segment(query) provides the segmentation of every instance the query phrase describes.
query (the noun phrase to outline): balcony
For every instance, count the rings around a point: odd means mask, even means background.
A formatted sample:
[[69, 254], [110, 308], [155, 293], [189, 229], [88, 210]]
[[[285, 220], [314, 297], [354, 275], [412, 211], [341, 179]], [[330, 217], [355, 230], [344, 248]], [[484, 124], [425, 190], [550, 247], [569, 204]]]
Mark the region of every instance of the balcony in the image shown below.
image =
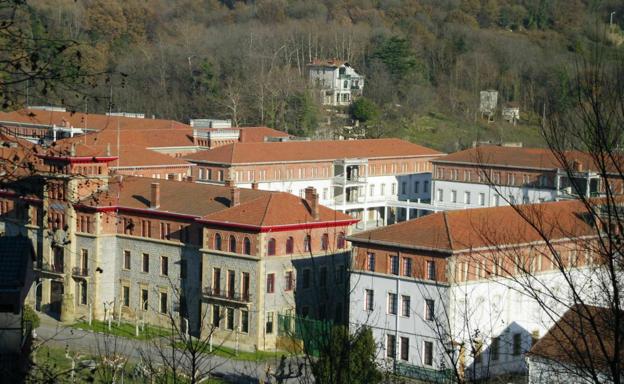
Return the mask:
[[332, 183], [335, 185], [341, 186], [346, 185], [353, 185], [364, 184], [368, 181], [366, 177], [362, 175], [358, 176], [347, 176], [343, 174], [336, 176], [332, 178]]
[[88, 270], [88, 268], [76, 267], [75, 266], [72, 270], [72, 276], [76, 277], [80, 277], [84, 278], [89, 277]]
[[64, 273], [64, 267], [62, 264], [58, 264], [40, 263], [35, 269], [39, 270], [40, 272], [55, 275], [63, 275]]
[[350, 195], [344, 196], [346, 195], [341, 195], [335, 196], [334, 200], [336, 205], [344, 205], [361, 204], [365, 202], [366, 200], [366, 196], [362, 194], [363, 195]]
[[219, 301], [236, 304], [243, 305], [247, 305], [251, 303], [250, 296], [248, 293], [242, 294], [234, 292], [229, 292], [222, 290], [218, 289], [214, 289], [210, 287], [204, 287], [202, 291], [203, 298], [208, 300]]

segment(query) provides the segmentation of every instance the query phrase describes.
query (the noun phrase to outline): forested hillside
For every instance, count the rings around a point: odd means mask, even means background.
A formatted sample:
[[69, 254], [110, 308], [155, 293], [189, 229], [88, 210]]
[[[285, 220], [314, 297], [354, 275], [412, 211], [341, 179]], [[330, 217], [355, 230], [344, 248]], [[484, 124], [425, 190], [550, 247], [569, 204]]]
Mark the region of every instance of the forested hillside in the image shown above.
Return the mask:
[[[448, 151], [468, 144], [475, 139], [503, 140], [539, 144], [534, 111], [541, 111], [547, 96], [552, 104], [565, 104], [570, 97], [566, 84], [569, 78], [565, 71], [598, 46], [604, 46], [604, 52], [621, 50], [619, 25], [624, 25], [624, 2], [617, 0], [284, 0], [30, 0], [32, 34], [66, 38], [80, 42], [81, 65], [94, 72], [109, 72], [110, 76], [101, 76], [95, 87], [43, 95], [32, 86], [30, 104], [64, 103], [89, 112], [108, 112], [112, 94], [112, 110], [134, 112], [181, 120], [202, 117], [229, 117], [238, 125], [266, 125], [297, 134], [313, 134], [326, 113], [311, 96], [305, 76], [305, 65], [313, 59], [342, 58], [366, 76], [365, 97], [371, 100], [372, 120], [367, 122], [370, 136], [400, 136]], [[520, 106], [523, 122], [515, 127], [499, 122], [486, 124], [477, 117], [479, 91], [492, 88], [499, 91], [499, 104], [514, 103]], [[609, 16], [614, 10], [613, 27], [609, 27]]]

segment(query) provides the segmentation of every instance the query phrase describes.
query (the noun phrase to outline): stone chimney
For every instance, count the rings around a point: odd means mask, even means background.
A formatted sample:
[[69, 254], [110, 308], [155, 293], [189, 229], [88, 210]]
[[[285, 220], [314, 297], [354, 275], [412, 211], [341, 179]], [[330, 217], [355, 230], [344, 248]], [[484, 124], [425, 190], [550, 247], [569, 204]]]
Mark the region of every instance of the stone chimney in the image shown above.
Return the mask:
[[230, 190], [230, 207], [234, 207], [240, 204], [240, 189], [235, 187], [231, 187]]
[[305, 189], [305, 200], [309, 208], [311, 214], [315, 220], [319, 220], [319, 200], [318, 195], [315, 188], [310, 186]]
[[238, 141], [240, 142], [244, 142], [245, 138], [244, 137], [244, 129], [239, 129], [239, 137]]
[[235, 184], [233, 180], [231, 179], [226, 179], [225, 182], [225, 186], [230, 188], [234, 188], [235, 186]]
[[255, 182], [255, 181], [251, 183], [251, 187], [253, 190], [257, 190], [259, 186], [258, 183], [259, 182]]
[[583, 172], [583, 164], [578, 159], [574, 159], [573, 164], [573, 170], [576, 172]]
[[159, 208], [160, 206], [160, 185], [157, 181], [151, 184], [151, 185], [150, 208], [155, 209]]

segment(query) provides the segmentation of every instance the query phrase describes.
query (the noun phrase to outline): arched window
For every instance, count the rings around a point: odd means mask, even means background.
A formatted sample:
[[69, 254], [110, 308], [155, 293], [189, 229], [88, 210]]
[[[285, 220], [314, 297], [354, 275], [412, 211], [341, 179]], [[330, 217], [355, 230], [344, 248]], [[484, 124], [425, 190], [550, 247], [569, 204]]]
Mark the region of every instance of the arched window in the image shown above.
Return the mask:
[[292, 254], [294, 251], [294, 238], [289, 236], [286, 242], [286, 253], [288, 254]]
[[340, 232], [337, 239], [337, 248], [340, 249], [344, 249], [346, 245], [345, 238], [345, 234], [344, 232]]
[[236, 240], [235, 236], [231, 235], [230, 234], [229, 241], [229, 251], [232, 252], [236, 252], [236, 248], [237, 244], [236, 245]]
[[328, 250], [329, 246], [329, 237], [327, 233], [325, 233], [322, 235], [321, 242], [321, 249], [325, 251]]
[[310, 235], [306, 235], [304, 239], [304, 251], [306, 252], [310, 252], [311, 250], [311, 237]]
[[251, 243], [249, 238], [247, 237], [245, 237], [243, 243], [243, 253], [246, 255], [250, 255], [251, 253]]
[[275, 255], [276, 251], [276, 241], [274, 238], [270, 238], [268, 242], [268, 249], [267, 249], [269, 257], [270, 256]]
[[223, 249], [222, 248], [222, 239], [220, 234], [218, 233], [216, 233], [214, 239], [214, 249], [219, 250]]

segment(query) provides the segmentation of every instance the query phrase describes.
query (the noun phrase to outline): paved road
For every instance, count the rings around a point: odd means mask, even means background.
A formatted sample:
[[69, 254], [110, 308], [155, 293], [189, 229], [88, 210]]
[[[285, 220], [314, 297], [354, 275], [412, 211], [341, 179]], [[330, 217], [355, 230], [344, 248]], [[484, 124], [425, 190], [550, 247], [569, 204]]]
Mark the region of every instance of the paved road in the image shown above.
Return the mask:
[[[118, 337], [112, 338], [100, 333], [85, 331], [64, 326], [59, 322], [45, 315], [41, 315], [41, 326], [36, 330], [37, 336], [37, 343], [63, 348], [67, 347], [74, 352], [95, 356], [114, 352], [128, 356], [131, 361], [138, 362], [145, 358], [157, 362], [162, 362], [158, 348], [151, 342]], [[209, 371], [213, 375], [234, 383], [259, 383], [261, 379], [266, 380], [268, 366], [272, 367], [270, 371], [275, 372], [280, 363], [279, 358], [258, 362], [229, 359], [219, 356], [210, 356], [202, 365], [202, 371]], [[300, 381], [292, 378], [280, 381], [284, 383], [292, 383]], [[296, 372], [296, 362], [287, 361], [287, 365], [291, 364]], [[279, 382], [274, 377], [270, 382]], [[179, 364], [184, 364], [181, 360]]]

